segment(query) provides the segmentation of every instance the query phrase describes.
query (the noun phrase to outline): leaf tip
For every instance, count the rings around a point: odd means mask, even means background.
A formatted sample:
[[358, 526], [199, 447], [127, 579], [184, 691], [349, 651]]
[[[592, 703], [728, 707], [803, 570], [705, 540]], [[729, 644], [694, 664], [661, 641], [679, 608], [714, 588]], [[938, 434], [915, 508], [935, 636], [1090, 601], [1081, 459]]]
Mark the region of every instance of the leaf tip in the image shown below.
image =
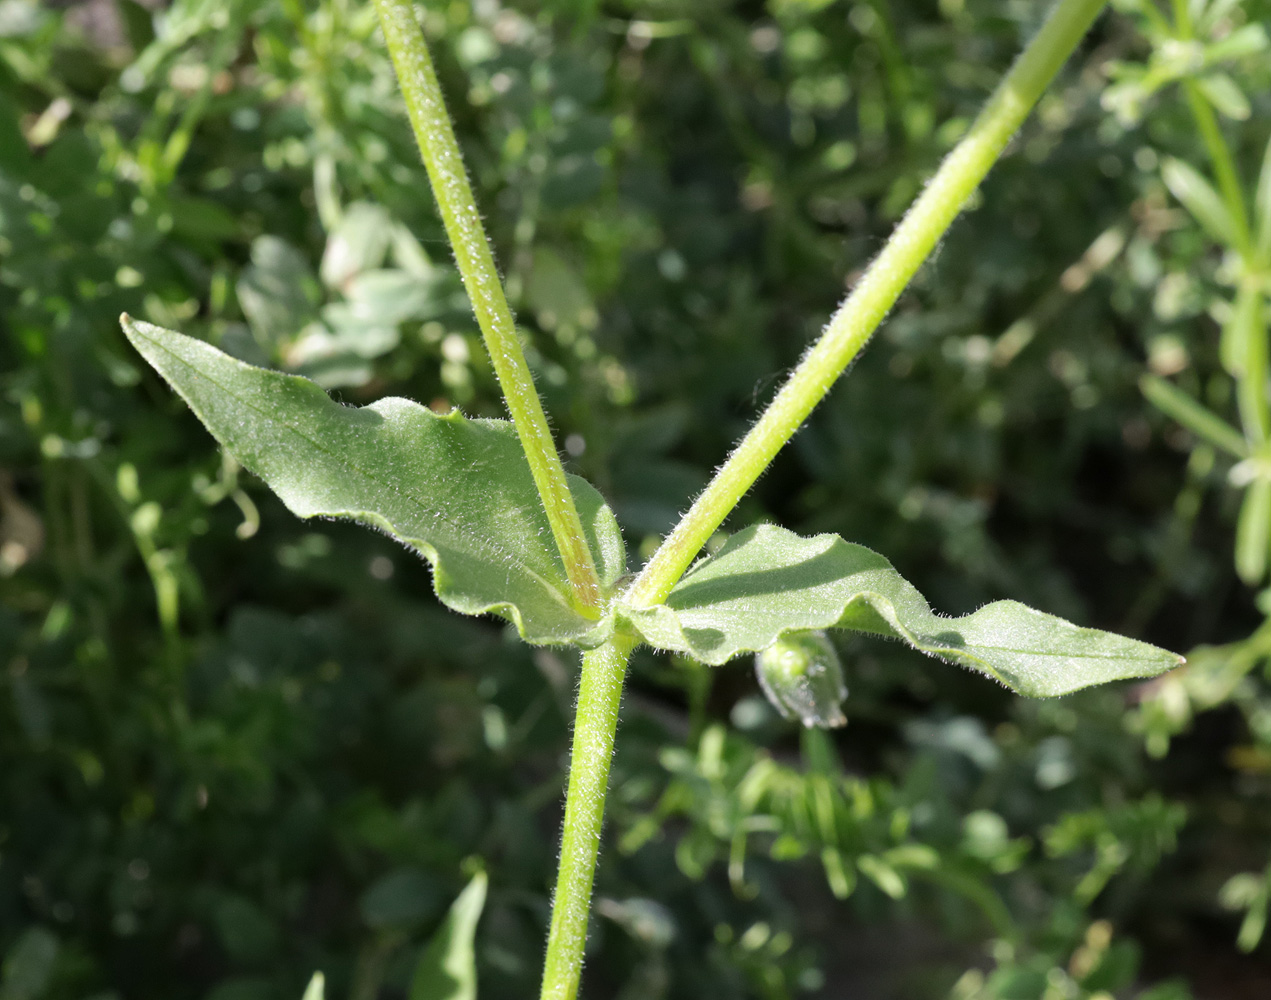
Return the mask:
[[126, 337], [137, 349], [141, 350], [140, 341], [147, 339], [145, 328], [152, 325], [136, 320], [124, 311], [119, 318], [120, 325]]

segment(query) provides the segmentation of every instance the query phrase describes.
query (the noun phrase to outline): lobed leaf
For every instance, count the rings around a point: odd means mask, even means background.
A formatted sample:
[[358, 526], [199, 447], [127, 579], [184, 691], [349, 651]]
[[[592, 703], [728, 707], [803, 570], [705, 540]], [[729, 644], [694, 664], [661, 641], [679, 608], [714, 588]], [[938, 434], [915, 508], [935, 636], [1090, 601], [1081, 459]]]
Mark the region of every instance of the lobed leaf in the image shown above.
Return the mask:
[[933, 613], [924, 598], [882, 556], [830, 534], [804, 538], [777, 526], [759, 525], [735, 534], [717, 554], [695, 565], [672, 591], [665, 604], [644, 608], [619, 605], [618, 613], [654, 647], [688, 654], [710, 665], [719, 665], [740, 654], [765, 649], [788, 630], [838, 627], [902, 639], [918, 650], [986, 674], [1020, 694], [1038, 697], [1058, 696], [1095, 684], [1126, 678], [1155, 676], [1184, 662], [1177, 655], [1136, 640], [1078, 626], [1012, 601], [997, 601], [961, 618], [943, 618]]
[[[594, 645], [605, 639], [612, 625], [589, 618], [578, 608], [515, 431], [508, 421], [466, 418], [456, 410], [442, 416], [403, 398], [386, 398], [361, 408], [341, 406], [308, 380], [247, 365], [198, 340], [124, 316], [121, 323], [132, 344], [178, 392], [217, 440], [245, 467], [264, 480], [291, 511], [301, 517], [347, 517], [381, 529], [422, 554], [433, 565], [435, 590], [444, 604], [464, 614], [496, 613], [510, 620], [528, 642]], [[569, 481], [604, 587], [611, 587], [625, 569], [624, 549], [616, 520], [593, 486], [572, 476]]]

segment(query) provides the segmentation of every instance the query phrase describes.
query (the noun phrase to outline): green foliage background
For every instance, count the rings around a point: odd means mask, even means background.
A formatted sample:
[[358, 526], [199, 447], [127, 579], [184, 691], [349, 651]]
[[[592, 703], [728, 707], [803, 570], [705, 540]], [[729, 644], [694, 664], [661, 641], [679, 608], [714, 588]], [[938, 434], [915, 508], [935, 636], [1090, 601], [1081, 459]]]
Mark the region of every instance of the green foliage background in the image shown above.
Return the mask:
[[[310, 375], [350, 403], [394, 394], [496, 417], [502, 408], [445, 244], [369, 4], [189, 0], [155, 10], [131, 1], [58, 6], [3, 0], [0, 16], [0, 997], [258, 1000], [299, 996], [314, 969], [326, 972], [328, 997], [403, 997], [418, 950], [476, 869], [491, 875], [476, 951], [483, 999], [532, 995], [543, 953], [575, 663], [436, 605], [426, 569], [386, 539], [346, 524], [299, 522], [231, 462], [123, 341], [120, 311], [204, 337], [242, 358]], [[1143, 73], [1177, 55], [1136, 2], [1105, 17], [858, 365], [736, 513], [732, 529], [766, 518], [804, 533], [834, 531], [884, 553], [948, 615], [1003, 597], [1192, 654], [1186, 670], [1156, 682], [1031, 703], [890, 643], [843, 641], [850, 693], [846, 731], [797, 735], [760, 697], [750, 671], [637, 654], [620, 734], [586, 986], [594, 998], [859, 996], [884, 998], [1265, 997], [1271, 975], [1260, 924], [1267, 908], [1271, 779], [1268, 600], [1234, 574], [1232, 465], [1147, 406], [1137, 381], [1152, 370], [1234, 422], [1233, 389], [1217, 355], [1231, 290], [1223, 252], [1168, 194], [1159, 169], [1166, 155], [1209, 169], [1183, 94]], [[561, 3], [427, 3], [423, 11], [478, 193], [560, 442], [615, 508], [632, 551], [647, 555], [816, 332], [1042, 16], [1042, 5], [1001, 0]], [[1224, 129], [1252, 193], [1271, 117], [1264, 43], [1221, 59]], [[1271, 18], [1266, 0], [1218, 1], [1217, 41]]]

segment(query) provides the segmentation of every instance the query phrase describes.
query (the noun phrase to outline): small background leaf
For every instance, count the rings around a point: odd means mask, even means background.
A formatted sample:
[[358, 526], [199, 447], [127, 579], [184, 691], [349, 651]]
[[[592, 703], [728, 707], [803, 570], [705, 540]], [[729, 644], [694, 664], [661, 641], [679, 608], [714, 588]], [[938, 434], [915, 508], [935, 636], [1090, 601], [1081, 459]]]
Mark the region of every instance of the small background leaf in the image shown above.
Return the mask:
[[1232, 78], [1224, 73], [1215, 73], [1197, 80], [1197, 85], [1202, 93], [1219, 112], [1232, 120], [1243, 121], [1249, 118], [1251, 111], [1249, 100]]
[[1235, 235], [1235, 225], [1225, 205], [1216, 190], [1195, 168], [1180, 160], [1170, 157], [1165, 160], [1162, 169], [1162, 177], [1167, 187], [1209, 234], [1213, 239], [1225, 245], [1234, 245], [1237, 241]]
[[1265, 151], [1255, 194], [1255, 218], [1257, 251], [1260, 258], [1265, 262], [1271, 261], [1271, 140], [1269, 140]]
[[476, 1000], [476, 974], [474, 944], [476, 926], [485, 903], [488, 881], [485, 872], [476, 875], [455, 901], [442, 925], [426, 947], [415, 970], [409, 996], [411, 1000]]
[[44, 994], [48, 987], [59, 951], [59, 940], [49, 931], [41, 927], [32, 927], [20, 936], [5, 957], [0, 975], [0, 997], [4, 1000], [35, 1000]]
[[418, 868], [403, 868], [392, 871], [375, 882], [362, 896], [359, 904], [364, 919], [373, 928], [409, 927], [435, 915], [444, 903], [444, 896], [435, 878]]

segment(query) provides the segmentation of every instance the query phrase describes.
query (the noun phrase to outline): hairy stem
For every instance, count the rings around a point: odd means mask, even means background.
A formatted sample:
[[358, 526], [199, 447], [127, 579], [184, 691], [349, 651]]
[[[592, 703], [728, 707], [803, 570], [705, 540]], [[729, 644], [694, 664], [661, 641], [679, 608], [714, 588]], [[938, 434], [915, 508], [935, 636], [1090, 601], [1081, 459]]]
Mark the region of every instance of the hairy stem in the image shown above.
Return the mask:
[[412, 4], [406, 0], [374, 0], [407, 110], [453, 251], [494, 368], [537, 487], [578, 605], [595, 613], [603, 601], [595, 567], [550, 429], [525, 358], [472, 192], [427, 46]]
[[574, 1000], [578, 993], [590, 908], [590, 903], [623, 683], [633, 641], [621, 634], [606, 644], [583, 654], [557, 884], [553, 906], [540, 1000]]
[[962, 141], [951, 152], [883, 249], [776, 397], [636, 579], [626, 598], [637, 607], [662, 602], [711, 536], [860, 351], [923, 262], [927, 258], [1104, 5], [1107, 0], [1061, 0], [998, 87]]

